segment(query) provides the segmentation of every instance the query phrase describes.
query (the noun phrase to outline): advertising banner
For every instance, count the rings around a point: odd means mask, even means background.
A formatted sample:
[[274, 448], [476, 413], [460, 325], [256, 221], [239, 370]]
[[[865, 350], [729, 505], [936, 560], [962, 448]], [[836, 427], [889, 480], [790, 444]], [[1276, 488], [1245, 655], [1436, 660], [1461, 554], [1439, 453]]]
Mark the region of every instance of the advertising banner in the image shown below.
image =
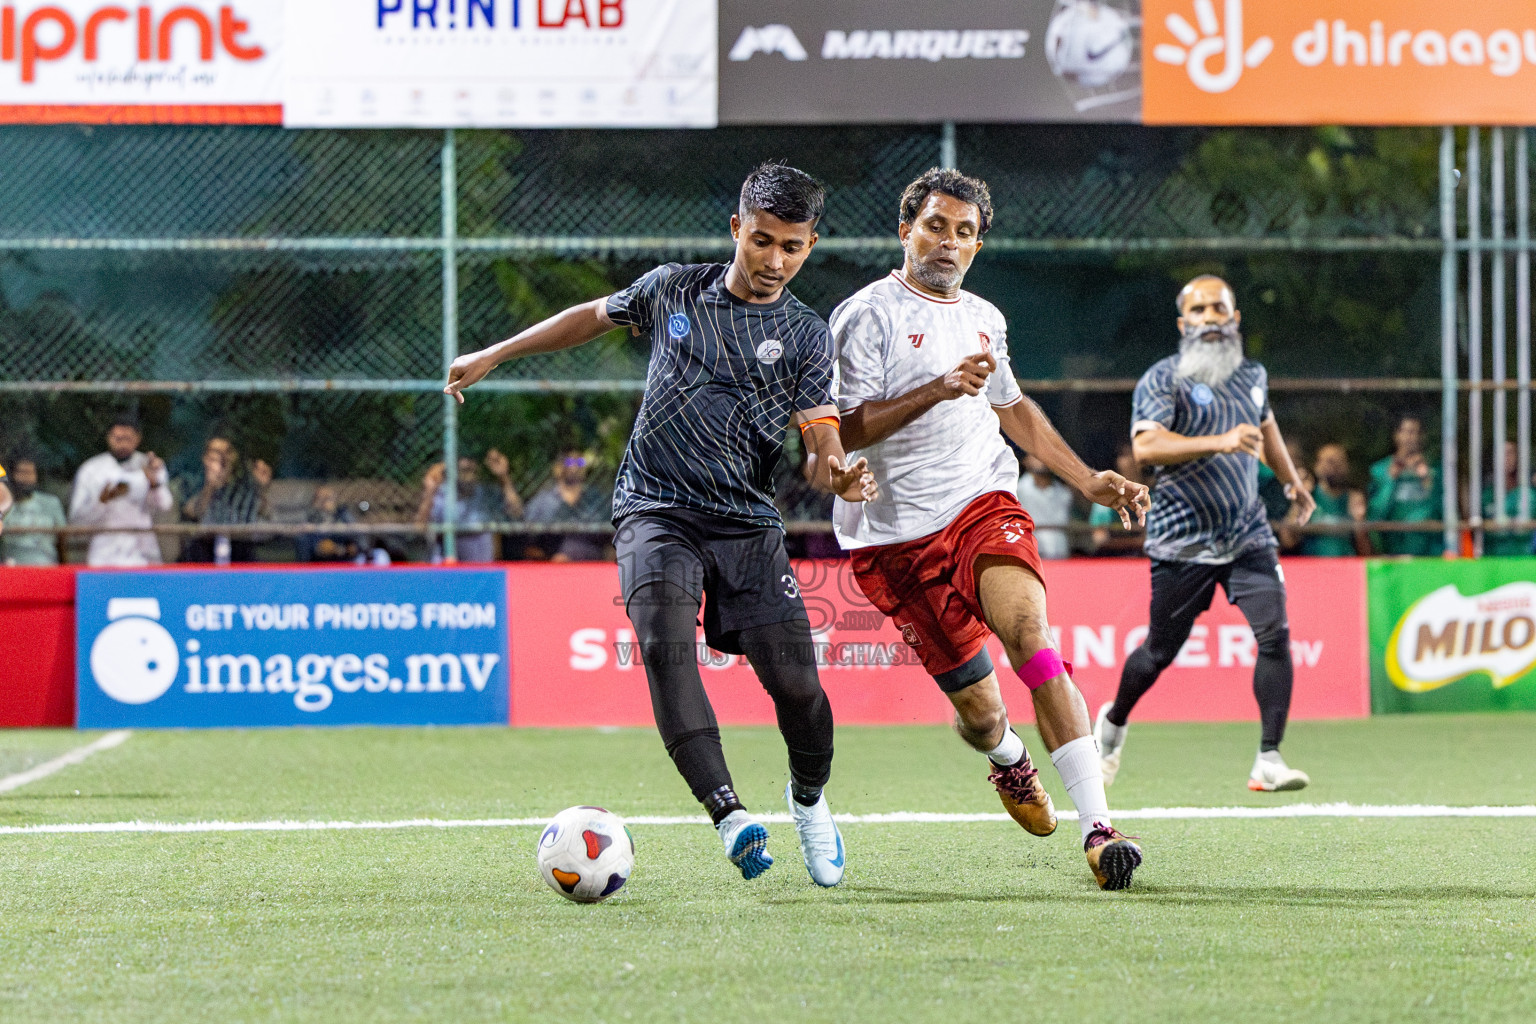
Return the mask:
[[[649, 725], [652, 720], [646, 677], [618, 589], [618, 572], [610, 565], [508, 565], [513, 634], [512, 724], [531, 726]], [[794, 566], [820, 652], [820, 676], [840, 724], [947, 723], [952, 708], [891, 623], [864, 599], [844, 562], [807, 561]], [[1293, 718], [1342, 718], [1368, 715], [1363, 561], [1354, 559], [1286, 560], [1295, 683]], [[1064, 658], [1075, 663], [1075, 677], [1093, 710], [1113, 696], [1125, 658], [1144, 639], [1151, 587], [1148, 563], [1139, 560], [1077, 560], [1046, 563], [1050, 619]], [[1257, 720], [1251, 682], [1256, 642], [1242, 615], [1218, 594], [1176, 661], [1138, 707], [1136, 719], [1196, 721]], [[734, 724], [772, 724], [773, 707], [745, 660], [705, 648], [700, 628], [699, 663], [719, 720]], [[994, 638], [990, 648], [1011, 713], [1017, 720], [1031, 720], [1029, 692], [1007, 668], [1007, 657]]]
[[1452, 3], [1447, 0], [1143, 0], [1145, 22], [1144, 119], [1148, 124], [1361, 125], [1536, 124], [1536, 5], [1527, 0], [1480, 0], [1476, 3]]
[[129, 5], [86, 0], [7, 0], [0, 9], [0, 123], [277, 123], [281, 122], [283, 0], [160, 0]]
[[716, 0], [287, 0], [288, 41], [284, 123], [293, 126], [350, 127], [395, 126], [538, 127], [712, 127], [716, 120]]
[[883, 0], [828, 0], [813, 4], [787, 0], [720, 0], [720, 122], [724, 124], [956, 121], [967, 122], [1133, 122], [1140, 118], [1140, 0], [970, 0], [962, 4], [896, 4]]
[[1371, 658], [1372, 711], [1376, 713], [1536, 709], [1536, 560], [1525, 558], [1458, 560], [1371, 561], [1368, 572]]
[[444, 569], [273, 571], [185, 570], [79, 573], [76, 598], [78, 723], [81, 728], [506, 723], [508, 714], [506, 580], [502, 571]]

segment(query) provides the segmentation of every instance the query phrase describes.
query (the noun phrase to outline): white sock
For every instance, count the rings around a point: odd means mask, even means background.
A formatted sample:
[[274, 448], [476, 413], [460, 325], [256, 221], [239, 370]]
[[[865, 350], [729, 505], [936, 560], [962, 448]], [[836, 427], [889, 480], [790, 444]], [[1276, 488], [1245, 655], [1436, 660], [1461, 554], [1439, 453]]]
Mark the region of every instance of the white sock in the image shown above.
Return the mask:
[[1078, 812], [1081, 831], [1084, 839], [1096, 828], [1109, 828], [1111, 825], [1103, 781], [1100, 757], [1092, 735], [1071, 740], [1051, 752], [1051, 758]]
[[1257, 756], [1257, 760], [1272, 763], [1284, 767], [1285, 763], [1278, 750], [1268, 751], [1260, 751]]
[[1006, 767], [1017, 764], [1026, 756], [1027, 752], [1023, 741], [1013, 729], [1005, 723], [1005, 729], [1003, 738], [999, 745], [992, 750], [986, 752], [986, 756], [997, 766]]

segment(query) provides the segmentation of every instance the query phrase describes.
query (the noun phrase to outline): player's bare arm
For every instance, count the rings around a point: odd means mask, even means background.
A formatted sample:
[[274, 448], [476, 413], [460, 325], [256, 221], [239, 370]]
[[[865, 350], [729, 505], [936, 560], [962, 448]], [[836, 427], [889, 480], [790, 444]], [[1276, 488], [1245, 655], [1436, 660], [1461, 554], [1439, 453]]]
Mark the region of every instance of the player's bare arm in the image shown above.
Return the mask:
[[859, 450], [880, 442], [906, 426], [943, 401], [980, 394], [997, 365], [995, 358], [987, 351], [969, 355], [952, 370], [924, 385], [894, 399], [867, 402], [842, 414], [841, 443], [849, 449]]
[[454, 395], [462, 405], [462, 391], [482, 379], [503, 362], [515, 358], [564, 350], [585, 344], [614, 329], [615, 325], [606, 311], [607, 296], [565, 310], [531, 327], [515, 336], [476, 352], [460, 356], [451, 365], [444, 393]]
[[1274, 471], [1294, 505], [1294, 525], [1301, 526], [1306, 524], [1316, 509], [1316, 501], [1290, 456], [1275, 418], [1272, 414], [1261, 423], [1264, 462]]
[[1241, 424], [1228, 431], [1210, 436], [1185, 436], [1155, 424], [1139, 431], [1132, 440], [1136, 460], [1143, 465], [1174, 465], [1217, 454], [1248, 454], [1259, 458], [1263, 452], [1264, 436], [1260, 428], [1249, 424]]
[[0, 532], [3, 532], [3, 522], [4, 518], [11, 510], [13, 506], [13, 499], [9, 488], [2, 482], [0, 482]]
[[1004, 432], [1014, 443], [1040, 459], [1058, 476], [1093, 502], [1116, 510], [1125, 529], [1132, 529], [1132, 515], [1138, 525], [1145, 525], [1145, 516], [1150, 507], [1150, 492], [1146, 486], [1129, 480], [1113, 470], [1094, 471], [1082, 461], [1056, 430], [1040, 407], [1025, 395], [1018, 403], [1002, 408], [994, 408]]
[[878, 497], [878, 485], [864, 458], [859, 458], [850, 466], [836, 426], [837, 414], [835, 407], [825, 406], [794, 413], [792, 424], [801, 428], [802, 441], [807, 451], [807, 478], [812, 485], [822, 492], [834, 494], [850, 502], [869, 501]]

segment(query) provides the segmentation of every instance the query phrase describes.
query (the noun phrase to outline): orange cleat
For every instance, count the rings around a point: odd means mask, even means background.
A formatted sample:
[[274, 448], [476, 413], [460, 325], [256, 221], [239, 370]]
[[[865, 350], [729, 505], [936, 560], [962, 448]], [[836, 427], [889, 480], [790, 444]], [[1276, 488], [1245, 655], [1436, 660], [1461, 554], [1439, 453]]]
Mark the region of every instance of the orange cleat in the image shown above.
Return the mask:
[[996, 787], [1003, 805], [1009, 814], [1020, 826], [1033, 835], [1043, 837], [1051, 835], [1056, 829], [1057, 819], [1051, 799], [1039, 781], [1038, 774], [1027, 755], [1017, 764], [1007, 767], [995, 766], [987, 779]]

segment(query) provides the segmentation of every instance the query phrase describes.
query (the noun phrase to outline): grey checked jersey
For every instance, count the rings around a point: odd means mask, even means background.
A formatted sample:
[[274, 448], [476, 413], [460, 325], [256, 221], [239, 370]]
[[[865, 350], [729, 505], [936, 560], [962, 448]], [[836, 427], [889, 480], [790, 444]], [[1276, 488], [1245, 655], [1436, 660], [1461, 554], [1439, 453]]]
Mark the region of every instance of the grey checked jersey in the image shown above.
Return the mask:
[[763, 526], [782, 525], [773, 501], [772, 478], [793, 412], [831, 405], [832, 343], [825, 320], [786, 291], [771, 304], [752, 304], [733, 296], [725, 286], [726, 265], [666, 265], [651, 271], [607, 300], [607, 313], [613, 321], [651, 335], [652, 346], [643, 401], [614, 485], [613, 521], [634, 513], [664, 508], [687, 508]]
[[[1151, 511], [1147, 518], [1146, 554], [1155, 559], [1222, 565], [1251, 550], [1277, 545], [1258, 494], [1258, 459], [1248, 454], [1217, 454], [1178, 464], [1156, 467]], [[1156, 363], [1139, 381], [1133, 396], [1132, 435], [1155, 424], [1187, 437], [1221, 434], [1245, 422], [1257, 426], [1271, 414], [1267, 396], [1267, 372], [1261, 364], [1246, 359], [1227, 381], [1215, 388], [1176, 376], [1177, 355]]]

